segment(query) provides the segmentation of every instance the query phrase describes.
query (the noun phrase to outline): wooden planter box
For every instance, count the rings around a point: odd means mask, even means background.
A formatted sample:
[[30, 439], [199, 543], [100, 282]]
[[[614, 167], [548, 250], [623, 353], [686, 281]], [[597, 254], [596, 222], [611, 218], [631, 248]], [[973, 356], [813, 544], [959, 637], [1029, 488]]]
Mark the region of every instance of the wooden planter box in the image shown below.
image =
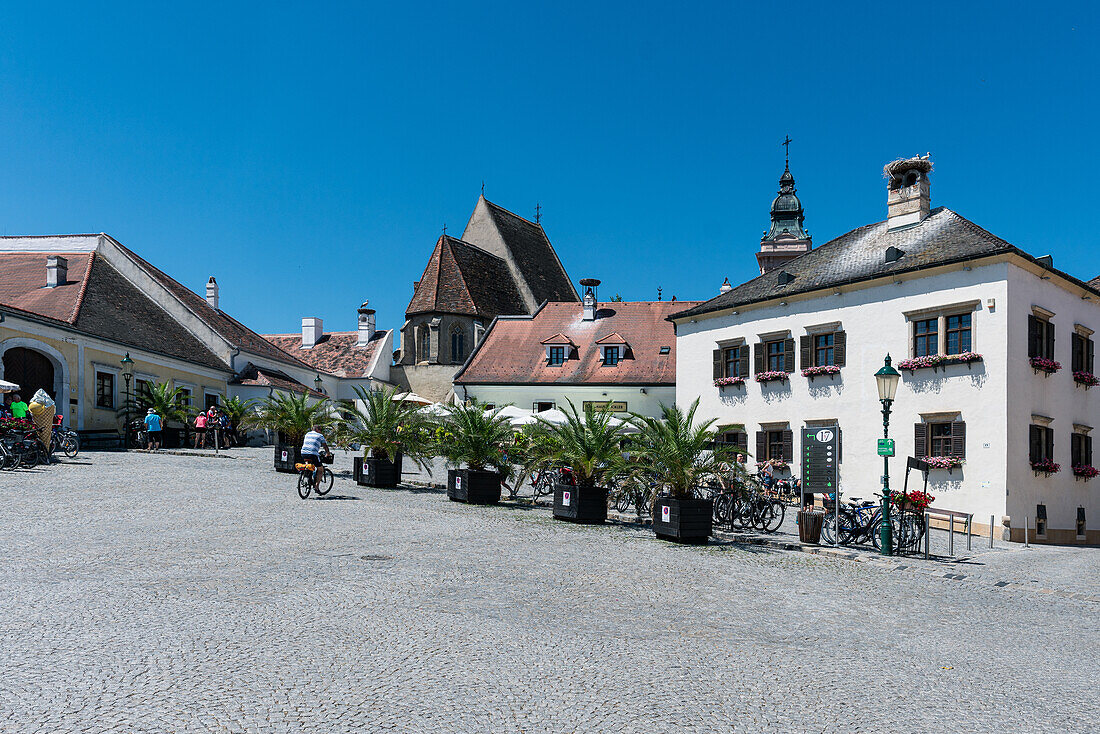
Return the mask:
[[276, 443], [274, 449], [274, 467], [276, 471], [288, 473], [293, 473], [296, 471], [294, 465], [301, 461], [301, 455], [298, 447], [288, 444], [284, 444]]
[[448, 484], [447, 493], [450, 500], [471, 504], [494, 504], [500, 501], [502, 475], [497, 472], [462, 469], [448, 471]]
[[570, 485], [565, 485], [556, 483], [554, 491], [553, 516], [557, 519], [579, 523], [598, 524], [605, 522], [607, 517], [607, 492], [605, 488], [593, 487], [584, 488]]
[[380, 488], [393, 488], [398, 486], [401, 480], [402, 454], [397, 454], [394, 461], [387, 459], [371, 457], [359, 458], [360, 466], [356, 480], [359, 485]]
[[707, 543], [712, 532], [712, 501], [708, 499], [679, 499], [668, 497], [661, 497], [655, 500], [653, 508], [653, 529], [658, 537], [684, 543]]

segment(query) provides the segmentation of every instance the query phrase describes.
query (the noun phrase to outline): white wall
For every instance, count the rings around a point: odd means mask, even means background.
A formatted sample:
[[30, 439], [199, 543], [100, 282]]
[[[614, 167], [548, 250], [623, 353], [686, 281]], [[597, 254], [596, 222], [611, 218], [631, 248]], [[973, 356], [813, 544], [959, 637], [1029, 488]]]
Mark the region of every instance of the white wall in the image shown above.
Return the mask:
[[660, 416], [660, 404], [673, 405], [676, 399], [675, 388], [671, 386], [646, 387], [644, 395], [638, 387], [577, 386], [548, 384], [536, 386], [487, 386], [483, 385], [455, 386], [456, 395], [460, 401], [467, 395], [483, 402], [493, 404], [500, 407], [509, 403], [529, 411], [535, 402], [554, 402], [559, 409], [568, 409], [567, 399], [572, 401], [578, 410], [582, 410], [584, 401], [626, 401], [628, 411], [654, 417]]
[[[882, 417], [874, 376], [888, 352], [896, 363], [909, 356], [910, 327], [903, 312], [980, 299], [972, 321], [973, 350], [984, 355], [984, 362], [903, 373], [891, 416], [891, 437], [896, 440], [897, 457], [890, 461], [891, 487], [901, 489], [906, 458], [914, 453], [914, 425], [923, 413], [958, 411], [967, 425], [966, 464], [950, 473], [943, 469], [930, 472], [929, 487], [938, 507], [971, 512], [988, 524], [990, 514], [1000, 518], [1005, 509], [1007, 384], [1006, 380], [1007, 264], [1001, 263], [966, 270], [958, 269], [900, 283], [862, 288], [789, 304], [742, 308], [740, 315], [723, 315], [677, 325], [677, 401], [685, 407], [699, 397], [701, 417], [718, 417], [721, 423], [743, 423], [749, 435], [749, 452], [755, 452], [755, 434], [761, 423], [787, 422], [794, 433], [794, 472], [800, 476], [801, 430], [810, 421], [837, 419], [842, 435], [841, 492], [847, 496], [874, 497], [881, 489], [882, 458], [877, 456], [877, 439], [882, 436]], [[750, 376], [743, 387], [714, 387], [712, 373], [712, 353], [719, 341], [743, 336], [750, 350], [763, 334], [789, 329], [796, 342], [796, 368], [788, 383], [756, 383]], [[847, 337], [846, 365], [836, 377], [803, 378], [798, 360], [797, 340], [809, 326], [839, 321]], [[995, 299], [994, 309], [986, 307], [987, 299]], [[919, 484], [919, 472], [911, 478]]]

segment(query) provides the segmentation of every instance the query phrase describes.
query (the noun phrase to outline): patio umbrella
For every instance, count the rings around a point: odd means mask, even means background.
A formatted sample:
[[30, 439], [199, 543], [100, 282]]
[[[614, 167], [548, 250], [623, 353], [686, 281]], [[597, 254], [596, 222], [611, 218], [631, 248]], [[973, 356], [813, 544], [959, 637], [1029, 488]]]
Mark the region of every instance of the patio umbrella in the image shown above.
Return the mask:
[[568, 420], [566, 414], [558, 409], [555, 408], [543, 411], [534, 414], [534, 417], [542, 420], [554, 425], [564, 425]]
[[8, 393], [13, 392], [21, 388], [18, 384], [5, 381], [0, 379], [0, 393]]
[[426, 406], [431, 404], [434, 402], [411, 392], [404, 393], [395, 394], [392, 399], [395, 402], [407, 402], [418, 403]]
[[425, 406], [420, 409], [420, 412], [431, 417], [445, 417], [449, 412], [449, 408], [445, 405], [441, 403], [432, 403], [432, 404]]
[[509, 420], [510, 422], [514, 420], [528, 417], [532, 415], [532, 411], [510, 405], [502, 408], [497, 411], [497, 409], [486, 410], [484, 415], [489, 416], [495, 415]]

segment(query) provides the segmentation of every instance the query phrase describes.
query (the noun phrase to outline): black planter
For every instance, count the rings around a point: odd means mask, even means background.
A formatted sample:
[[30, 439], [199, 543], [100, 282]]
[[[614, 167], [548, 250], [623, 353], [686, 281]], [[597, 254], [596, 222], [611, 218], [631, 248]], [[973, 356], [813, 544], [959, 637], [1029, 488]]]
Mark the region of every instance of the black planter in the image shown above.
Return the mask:
[[607, 517], [607, 492], [605, 488], [593, 487], [580, 487], [555, 483], [554, 493], [553, 516], [557, 519], [579, 523], [598, 524], [605, 522]]
[[301, 455], [298, 447], [288, 444], [276, 443], [274, 449], [274, 467], [276, 471], [288, 473], [295, 473], [295, 463], [301, 462]]
[[356, 480], [359, 485], [380, 488], [394, 488], [400, 484], [401, 478], [402, 455], [398, 453], [393, 461], [383, 458], [369, 457], [361, 459], [361, 466]]
[[447, 493], [450, 500], [474, 504], [494, 504], [500, 501], [502, 475], [497, 472], [466, 469], [448, 471], [448, 486]]
[[684, 543], [707, 543], [712, 531], [712, 501], [708, 499], [680, 499], [669, 497], [661, 497], [655, 500], [653, 510], [653, 528], [658, 537]]
[[357, 457], [353, 457], [353, 481], [357, 484], [359, 484], [362, 470], [363, 457], [355, 456]]

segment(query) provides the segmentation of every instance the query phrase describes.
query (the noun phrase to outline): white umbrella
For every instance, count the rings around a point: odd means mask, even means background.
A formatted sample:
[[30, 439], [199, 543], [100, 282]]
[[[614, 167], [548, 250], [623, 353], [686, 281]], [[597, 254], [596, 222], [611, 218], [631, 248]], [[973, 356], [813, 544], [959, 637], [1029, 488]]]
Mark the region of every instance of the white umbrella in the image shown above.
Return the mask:
[[391, 398], [395, 402], [407, 402], [418, 403], [424, 405], [430, 405], [433, 401], [424, 398], [412, 392], [396, 394]]
[[433, 403], [433, 404], [425, 406], [420, 409], [420, 413], [434, 417], [444, 417], [449, 414], [449, 408], [445, 405], [441, 403]]
[[626, 420], [611, 416], [609, 419], [609, 425], [618, 429], [624, 433], [636, 433], [640, 431], [634, 424]]
[[510, 421], [517, 419], [526, 418], [532, 415], [532, 411], [510, 405], [499, 409], [490, 409], [485, 411], [485, 416], [491, 416], [495, 415], [509, 420]]
[[18, 384], [8, 382], [0, 379], [0, 393], [6, 393], [13, 392], [21, 388]]
[[534, 417], [554, 425], [562, 425], [568, 422], [568, 418], [565, 413], [558, 409], [554, 408], [536, 413]]

